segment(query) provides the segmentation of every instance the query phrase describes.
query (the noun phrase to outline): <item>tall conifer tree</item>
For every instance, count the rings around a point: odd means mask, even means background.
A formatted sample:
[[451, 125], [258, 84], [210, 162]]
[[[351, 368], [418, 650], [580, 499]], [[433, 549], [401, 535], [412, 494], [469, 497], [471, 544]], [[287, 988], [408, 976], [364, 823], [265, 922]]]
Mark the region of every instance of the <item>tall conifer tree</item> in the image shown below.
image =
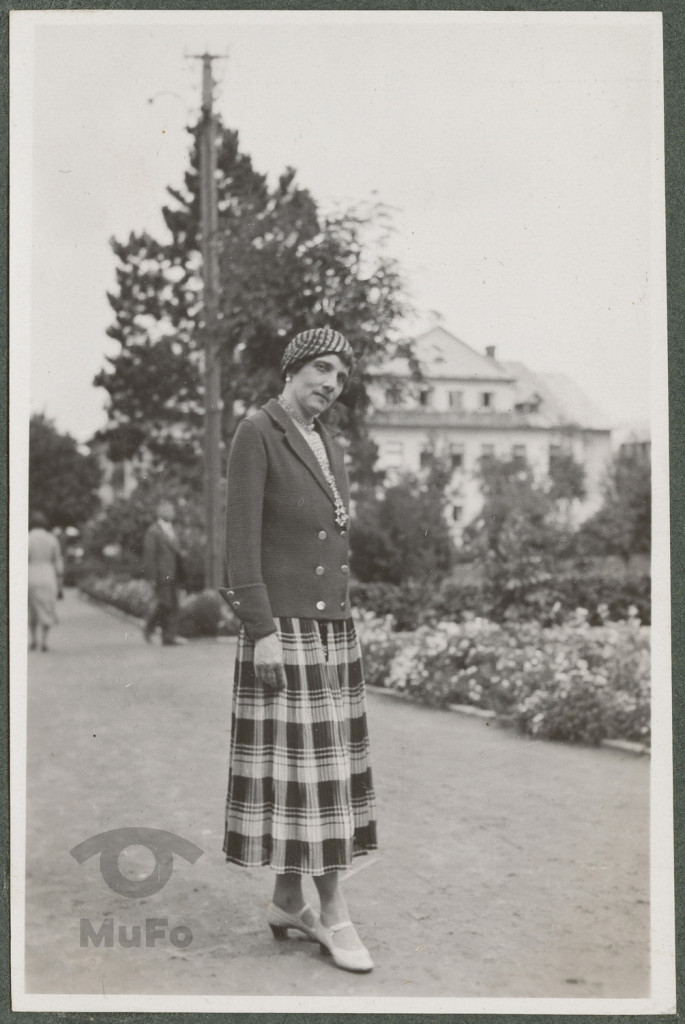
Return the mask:
[[[242, 411], [279, 392], [279, 361], [286, 343], [295, 332], [324, 324], [345, 332], [361, 358], [361, 371], [350, 395], [350, 407], [334, 413], [360, 452], [360, 481], [373, 482], [372, 461], [364, 425], [367, 375], [398, 354], [410, 354], [406, 344], [391, 340], [399, 318], [406, 312], [397, 264], [384, 254], [371, 256], [366, 237], [382, 230], [384, 213], [380, 207], [323, 216], [309, 191], [298, 186], [294, 170], [288, 169], [273, 188], [240, 150], [237, 132], [223, 129], [217, 133], [218, 257], [220, 272], [219, 320], [224, 410], [223, 437], [228, 444]], [[117, 289], [108, 296], [116, 318], [107, 332], [121, 347], [94, 380], [109, 393], [108, 422], [100, 436], [107, 439], [112, 458], [126, 458], [146, 450], [156, 466], [167, 468], [195, 483], [200, 482], [204, 405], [200, 212], [197, 150], [194, 137], [183, 189], [167, 189], [172, 200], [162, 211], [170, 237], [160, 242], [146, 233], [132, 233], [126, 242], [111, 240], [117, 263]]]

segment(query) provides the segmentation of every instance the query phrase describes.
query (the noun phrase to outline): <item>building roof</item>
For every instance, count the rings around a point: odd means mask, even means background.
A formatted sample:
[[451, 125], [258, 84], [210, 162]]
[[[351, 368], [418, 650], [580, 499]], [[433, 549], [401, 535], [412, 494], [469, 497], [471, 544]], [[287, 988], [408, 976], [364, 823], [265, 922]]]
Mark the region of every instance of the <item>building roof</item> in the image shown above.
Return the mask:
[[607, 419], [587, 397], [578, 385], [568, 376], [558, 373], [533, 373], [521, 362], [506, 362], [501, 364], [508, 371], [515, 382], [515, 404], [535, 405], [535, 399], [539, 400], [537, 411], [531, 415], [539, 418], [540, 425], [565, 425], [604, 430], [611, 429]]
[[[445, 426], [522, 427], [546, 429], [564, 427], [604, 431], [612, 430], [610, 423], [571, 378], [559, 373], [534, 373], [522, 362], [496, 360], [493, 355], [483, 355], [441, 326], [436, 326], [413, 339], [414, 351], [427, 381], [484, 382], [507, 385], [513, 389], [513, 408], [511, 412], [479, 411], [475, 413], [422, 409], [377, 409], [374, 413], [374, 424], [415, 426], [441, 423]], [[407, 371], [406, 361], [398, 359], [384, 369], [387, 375], [405, 376]]]
[[637, 421], [623, 422], [617, 425], [612, 432], [612, 440], [615, 446], [637, 444], [649, 444], [651, 441], [651, 426], [649, 420], [635, 420]]
[[425, 376], [429, 379], [434, 378], [464, 380], [482, 379], [492, 381], [510, 382], [512, 377], [502, 364], [494, 359], [479, 353], [457, 337], [440, 326], [436, 326], [414, 340], [416, 354], [421, 364]]

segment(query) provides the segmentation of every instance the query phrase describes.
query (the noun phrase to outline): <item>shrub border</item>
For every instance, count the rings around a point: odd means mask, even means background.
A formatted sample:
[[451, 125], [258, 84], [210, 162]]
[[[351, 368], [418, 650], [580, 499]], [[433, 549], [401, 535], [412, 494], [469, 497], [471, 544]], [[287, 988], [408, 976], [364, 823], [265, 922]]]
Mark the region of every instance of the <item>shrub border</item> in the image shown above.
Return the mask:
[[[495, 723], [502, 728], [514, 728], [511, 716], [498, 715], [496, 712], [468, 705], [448, 704], [432, 710], [447, 711], [467, 717], [486, 719]], [[651, 757], [651, 747], [632, 741], [616, 739], [602, 739], [598, 745], [603, 748], [617, 750], [637, 756]], [[416, 703], [406, 694], [388, 687], [380, 687], [367, 684], [365, 688], [367, 692], [388, 696], [412, 704]], [[545, 737], [527, 737], [532, 741], [545, 742]], [[594, 748], [592, 744], [573, 743], [574, 746], [585, 746]]]
[[[125, 611], [116, 605], [106, 601], [98, 599], [77, 587], [73, 587], [79, 599], [98, 608], [104, 609], [121, 619], [135, 624], [142, 630], [145, 620], [130, 613]], [[197, 641], [207, 641], [219, 643], [226, 643], [238, 639], [234, 636], [228, 635], [224, 635], [210, 636], [206, 635], [183, 638], [188, 644]]]

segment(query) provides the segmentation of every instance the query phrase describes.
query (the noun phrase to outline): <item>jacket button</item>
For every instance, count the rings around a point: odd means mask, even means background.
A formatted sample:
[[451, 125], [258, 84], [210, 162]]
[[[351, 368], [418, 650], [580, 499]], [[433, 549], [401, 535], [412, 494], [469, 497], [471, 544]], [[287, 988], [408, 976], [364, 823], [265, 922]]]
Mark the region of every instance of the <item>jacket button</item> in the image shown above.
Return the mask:
[[343, 529], [343, 530], [340, 531], [340, 536], [342, 537], [346, 537], [347, 535], [347, 531]]
[[344, 601], [343, 600], [340, 604], [341, 609], [345, 609], [346, 605], [346, 602]]
[[320, 565], [316, 567], [315, 571], [316, 575], [321, 576], [324, 574], [324, 567]]
[[237, 600], [232, 603], [232, 605], [235, 609], [236, 608], [240, 607], [240, 601]]
[[348, 575], [350, 571], [348, 566], [346, 565], [342, 565], [341, 567], [341, 571], [344, 575]]
[[318, 601], [316, 605], [317, 610], [322, 611], [325, 609], [326, 605], [324, 601]]
[[228, 593], [228, 597], [232, 598], [236, 595], [234, 595], [234, 591], [230, 590], [226, 593]]
[[318, 539], [323, 541], [327, 538], [327, 534], [325, 530], [321, 530], [318, 534]]

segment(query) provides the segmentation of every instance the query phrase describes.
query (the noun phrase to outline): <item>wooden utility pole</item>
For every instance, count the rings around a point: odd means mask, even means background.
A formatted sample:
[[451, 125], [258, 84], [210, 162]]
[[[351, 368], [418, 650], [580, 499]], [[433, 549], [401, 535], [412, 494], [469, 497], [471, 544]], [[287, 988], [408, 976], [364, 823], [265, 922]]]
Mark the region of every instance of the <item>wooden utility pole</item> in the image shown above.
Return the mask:
[[218, 218], [216, 174], [216, 122], [212, 110], [214, 82], [212, 72], [212, 62], [216, 57], [206, 53], [197, 58], [202, 60], [202, 109], [198, 132], [201, 211], [201, 225], [204, 295], [203, 305], [205, 368], [205, 414], [204, 481], [206, 539], [204, 576], [206, 589], [215, 589], [223, 584], [224, 570], [223, 506], [221, 480], [222, 445], [221, 430], [223, 404], [221, 394], [221, 368], [219, 350], [218, 311], [219, 281], [217, 239]]

